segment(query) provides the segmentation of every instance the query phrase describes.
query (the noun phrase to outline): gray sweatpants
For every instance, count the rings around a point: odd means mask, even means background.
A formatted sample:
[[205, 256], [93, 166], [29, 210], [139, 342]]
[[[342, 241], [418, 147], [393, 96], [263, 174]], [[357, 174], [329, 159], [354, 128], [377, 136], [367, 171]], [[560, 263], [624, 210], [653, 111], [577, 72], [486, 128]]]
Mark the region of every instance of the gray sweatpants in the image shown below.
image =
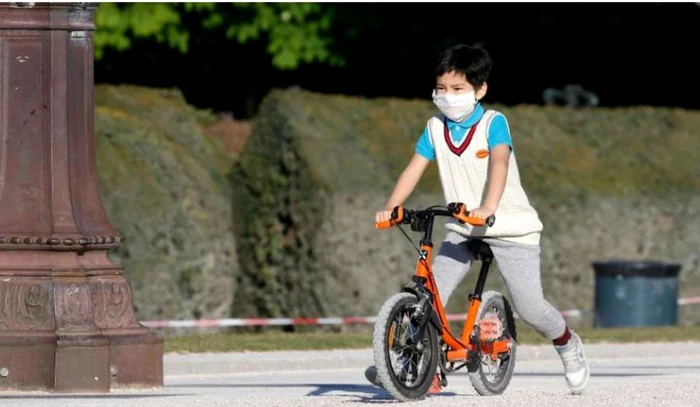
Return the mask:
[[[556, 339], [564, 333], [566, 323], [561, 313], [544, 298], [541, 282], [540, 265], [540, 246], [521, 244], [495, 239], [484, 239], [490, 246], [512, 299], [514, 308], [519, 317], [547, 339]], [[467, 237], [449, 230], [432, 265], [441, 300], [445, 306], [450, 296], [456, 287], [466, 275], [474, 259], [466, 248]]]

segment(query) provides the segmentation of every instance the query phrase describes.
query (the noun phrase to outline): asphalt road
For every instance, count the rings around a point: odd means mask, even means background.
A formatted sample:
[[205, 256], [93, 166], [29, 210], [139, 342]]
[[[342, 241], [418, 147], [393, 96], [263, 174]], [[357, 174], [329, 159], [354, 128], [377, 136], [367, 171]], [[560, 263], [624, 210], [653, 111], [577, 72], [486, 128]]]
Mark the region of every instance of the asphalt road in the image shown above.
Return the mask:
[[[0, 393], [0, 406], [58, 406], [95, 406], [99, 407], [124, 406], [152, 407], [177, 406], [326, 406], [399, 403], [390, 398], [384, 391], [366, 382], [363, 375], [365, 366], [372, 362], [370, 349], [355, 351], [252, 353], [212, 355], [165, 355], [165, 388], [136, 391], [120, 391], [102, 395], [63, 395], [47, 393]], [[448, 376], [448, 386], [441, 394], [403, 405], [438, 406], [506, 406], [510, 407], [617, 406], [668, 406], [679, 407], [700, 406], [700, 343], [677, 343], [673, 344], [603, 345], [590, 345], [585, 348], [593, 370], [587, 390], [580, 396], [568, 395], [561, 364], [551, 347], [520, 347], [514, 376], [506, 393], [496, 397], [477, 396], [464, 372]]]

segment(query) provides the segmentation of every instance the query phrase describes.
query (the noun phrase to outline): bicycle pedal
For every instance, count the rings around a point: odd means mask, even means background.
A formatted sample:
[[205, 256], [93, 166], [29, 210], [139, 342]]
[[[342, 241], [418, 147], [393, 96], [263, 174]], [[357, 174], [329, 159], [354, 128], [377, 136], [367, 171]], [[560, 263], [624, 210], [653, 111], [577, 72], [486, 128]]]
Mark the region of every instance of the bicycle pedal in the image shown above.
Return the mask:
[[478, 323], [479, 329], [479, 337], [481, 341], [490, 341], [495, 340], [502, 335], [503, 329], [502, 324], [499, 318], [491, 313], [490, 313], [483, 317]]

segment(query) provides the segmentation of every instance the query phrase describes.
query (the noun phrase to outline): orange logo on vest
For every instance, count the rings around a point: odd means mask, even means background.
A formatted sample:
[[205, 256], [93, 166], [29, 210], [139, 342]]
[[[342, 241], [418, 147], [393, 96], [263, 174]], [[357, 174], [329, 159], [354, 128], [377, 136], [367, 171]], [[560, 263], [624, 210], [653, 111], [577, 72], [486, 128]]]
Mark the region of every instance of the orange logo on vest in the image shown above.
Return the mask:
[[486, 149], [481, 149], [476, 152], [476, 157], [480, 158], [484, 158], [488, 156], [489, 155], [489, 151]]

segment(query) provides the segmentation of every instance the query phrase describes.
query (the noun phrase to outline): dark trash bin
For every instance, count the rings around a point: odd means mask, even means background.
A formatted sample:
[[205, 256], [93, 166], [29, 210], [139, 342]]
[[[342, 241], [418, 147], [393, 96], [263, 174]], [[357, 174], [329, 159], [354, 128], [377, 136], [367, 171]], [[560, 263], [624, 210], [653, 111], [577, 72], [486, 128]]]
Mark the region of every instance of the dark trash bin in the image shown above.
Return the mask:
[[677, 263], [671, 263], [651, 261], [601, 261], [593, 263], [595, 274], [595, 327], [635, 327], [676, 325], [678, 320], [678, 295], [679, 291], [678, 276], [681, 266]]

